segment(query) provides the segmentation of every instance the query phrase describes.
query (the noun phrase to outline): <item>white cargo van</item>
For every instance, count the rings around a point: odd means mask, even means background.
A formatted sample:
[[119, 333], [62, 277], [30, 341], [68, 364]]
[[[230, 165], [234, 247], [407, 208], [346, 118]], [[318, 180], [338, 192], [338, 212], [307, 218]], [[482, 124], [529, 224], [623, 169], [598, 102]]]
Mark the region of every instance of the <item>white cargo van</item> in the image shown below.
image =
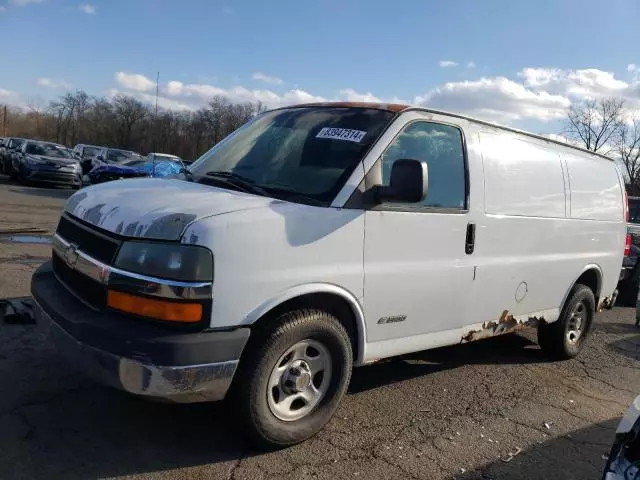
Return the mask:
[[182, 179], [131, 179], [84, 188], [67, 201], [55, 235], [52, 260], [37, 270], [31, 283], [38, 317], [61, 352], [93, 378], [135, 394], [179, 402], [218, 400], [232, 395], [248, 431], [264, 444], [283, 446], [302, 441], [320, 430], [330, 419], [347, 388], [353, 367], [410, 352], [471, 341], [535, 326], [543, 352], [555, 358], [572, 358], [583, 349], [595, 312], [613, 304], [625, 246], [625, 194], [620, 172], [610, 159], [565, 144], [461, 116], [400, 105], [333, 103], [283, 108], [260, 114], [194, 162]]

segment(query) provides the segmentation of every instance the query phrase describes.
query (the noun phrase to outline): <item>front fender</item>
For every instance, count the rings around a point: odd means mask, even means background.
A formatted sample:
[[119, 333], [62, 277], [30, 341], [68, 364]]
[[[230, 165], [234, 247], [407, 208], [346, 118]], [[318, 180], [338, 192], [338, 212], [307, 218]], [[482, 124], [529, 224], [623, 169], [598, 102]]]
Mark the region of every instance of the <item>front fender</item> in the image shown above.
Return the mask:
[[348, 303], [352, 310], [356, 322], [357, 332], [358, 357], [354, 361], [355, 366], [361, 365], [366, 357], [365, 353], [366, 345], [366, 327], [363, 310], [361, 305], [357, 298], [349, 291], [339, 286], [326, 283], [311, 283], [293, 287], [258, 305], [247, 314], [244, 319], [243, 324], [253, 324], [273, 309], [286, 302], [295, 298], [307, 295], [321, 293], [334, 295], [340, 297]]

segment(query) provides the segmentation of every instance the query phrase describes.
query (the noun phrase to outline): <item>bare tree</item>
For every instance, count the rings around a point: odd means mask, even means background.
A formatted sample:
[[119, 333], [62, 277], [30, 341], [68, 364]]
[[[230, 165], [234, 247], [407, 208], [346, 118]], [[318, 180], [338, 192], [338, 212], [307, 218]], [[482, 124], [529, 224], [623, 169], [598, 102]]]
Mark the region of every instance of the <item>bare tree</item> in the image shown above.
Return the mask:
[[47, 109], [43, 109], [34, 101], [30, 101], [28, 109], [9, 108], [8, 134], [43, 140], [52, 140], [71, 146], [77, 143], [84, 143], [130, 149], [142, 153], [157, 150], [178, 155], [186, 159], [195, 159], [255, 115], [267, 109], [262, 103], [234, 103], [224, 96], [215, 97], [204, 107], [194, 112], [160, 109], [156, 116], [152, 106], [129, 96], [118, 95], [111, 99], [92, 97], [80, 90], [73, 93], [69, 91], [51, 103]]
[[567, 115], [567, 123], [565, 132], [569, 138], [576, 141], [589, 150], [606, 154], [611, 152], [615, 147], [611, 144], [624, 126], [623, 116], [624, 100], [615, 98], [605, 98], [597, 100], [587, 100], [571, 106]]
[[636, 117], [631, 119], [631, 123], [624, 123], [619, 132], [616, 144], [616, 153], [620, 156], [620, 161], [624, 167], [628, 182], [633, 187], [639, 187], [640, 179], [640, 118]]

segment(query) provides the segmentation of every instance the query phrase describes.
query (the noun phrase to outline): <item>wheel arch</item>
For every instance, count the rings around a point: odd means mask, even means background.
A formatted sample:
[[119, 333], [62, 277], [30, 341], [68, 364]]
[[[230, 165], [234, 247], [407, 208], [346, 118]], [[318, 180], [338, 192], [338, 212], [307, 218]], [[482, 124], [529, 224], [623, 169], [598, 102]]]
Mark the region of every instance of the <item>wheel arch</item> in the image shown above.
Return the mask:
[[576, 276], [565, 293], [560, 306], [560, 310], [563, 308], [568, 298], [571, 291], [576, 284], [580, 283], [590, 288], [593, 292], [595, 299], [596, 311], [599, 304], [600, 293], [602, 286], [602, 280], [603, 276], [601, 267], [596, 264], [589, 264], [584, 267]]
[[245, 318], [244, 324], [255, 325], [265, 322], [286, 311], [302, 308], [314, 308], [325, 309], [338, 318], [345, 327], [351, 338], [354, 352], [354, 365], [361, 365], [365, 357], [366, 341], [366, 328], [362, 306], [355, 296], [347, 290], [337, 285], [321, 283], [315, 283], [296, 286], [261, 304], [251, 311]]

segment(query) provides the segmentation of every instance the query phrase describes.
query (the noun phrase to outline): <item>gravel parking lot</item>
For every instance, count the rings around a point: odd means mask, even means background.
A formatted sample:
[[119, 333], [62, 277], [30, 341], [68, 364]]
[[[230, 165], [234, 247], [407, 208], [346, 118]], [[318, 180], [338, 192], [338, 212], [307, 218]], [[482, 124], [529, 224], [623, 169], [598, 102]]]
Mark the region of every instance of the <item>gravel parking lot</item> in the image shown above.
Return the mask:
[[[330, 425], [313, 440], [285, 450], [267, 453], [249, 449], [223, 403], [182, 406], [147, 402], [94, 384], [82, 378], [61, 360], [34, 326], [0, 325], [0, 479], [114, 478], [159, 479], [167, 478], [220, 479], [343, 479], [536, 478], [599, 479], [618, 421], [633, 398], [640, 392], [640, 329], [634, 328], [634, 309], [617, 307], [599, 315], [589, 345], [576, 361], [547, 362], [529, 334], [507, 336], [452, 348], [437, 349], [355, 370], [348, 394]], [[19, 187], [0, 175], [0, 298], [28, 295], [30, 275], [35, 268], [49, 257], [50, 248], [47, 244], [10, 242], [9, 234], [52, 234], [62, 206], [72, 190]]]

